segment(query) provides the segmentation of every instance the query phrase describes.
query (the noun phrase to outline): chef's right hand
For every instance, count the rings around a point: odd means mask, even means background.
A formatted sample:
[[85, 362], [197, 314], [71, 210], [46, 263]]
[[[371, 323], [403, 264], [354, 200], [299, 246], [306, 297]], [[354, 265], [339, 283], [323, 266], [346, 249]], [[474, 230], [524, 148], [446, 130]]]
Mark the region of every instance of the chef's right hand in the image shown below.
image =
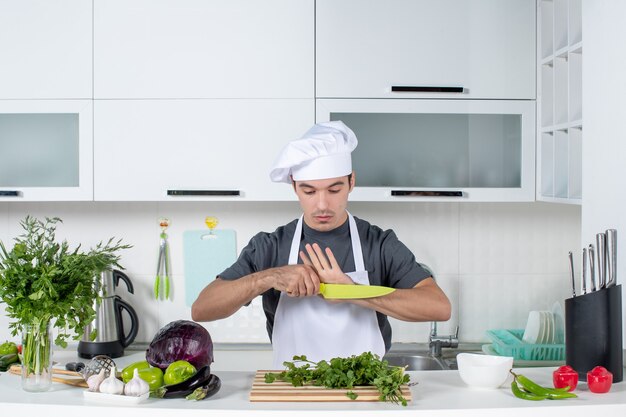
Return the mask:
[[299, 297], [312, 296], [319, 293], [320, 278], [315, 270], [311, 265], [298, 264], [296, 265], [288, 265], [281, 267], [274, 268], [273, 274], [274, 278], [274, 283], [273, 287], [277, 290], [286, 292], [290, 297]]

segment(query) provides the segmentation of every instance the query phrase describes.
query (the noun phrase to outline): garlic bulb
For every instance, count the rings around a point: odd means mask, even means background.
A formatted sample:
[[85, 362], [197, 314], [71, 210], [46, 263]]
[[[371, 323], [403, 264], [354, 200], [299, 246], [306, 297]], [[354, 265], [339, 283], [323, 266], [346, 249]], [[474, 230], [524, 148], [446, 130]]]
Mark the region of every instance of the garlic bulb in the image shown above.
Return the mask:
[[88, 390], [93, 392], [97, 392], [99, 391], [99, 387], [104, 380], [105, 378], [105, 370], [103, 367], [98, 374], [91, 375], [87, 380]]
[[134, 369], [133, 377], [124, 387], [124, 394], [128, 396], [134, 396], [138, 397], [149, 392], [149, 387], [148, 383], [139, 377], [138, 373], [138, 369]]
[[116, 366], [111, 369], [110, 376], [103, 380], [100, 385], [99, 390], [102, 393], [119, 395], [123, 393], [124, 387], [124, 383], [116, 378]]

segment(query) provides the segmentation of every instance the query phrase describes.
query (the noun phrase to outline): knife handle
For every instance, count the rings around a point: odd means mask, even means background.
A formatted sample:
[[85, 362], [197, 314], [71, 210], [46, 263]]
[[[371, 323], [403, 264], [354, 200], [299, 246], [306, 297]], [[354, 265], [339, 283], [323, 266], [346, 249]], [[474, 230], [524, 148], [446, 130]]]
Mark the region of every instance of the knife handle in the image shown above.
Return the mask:
[[599, 281], [599, 289], [605, 288], [606, 282], [606, 235], [603, 233], [599, 233], [596, 235], [597, 251], [597, 265]]
[[571, 279], [572, 289], [572, 293], [573, 297], [576, 297], [576, 293], [575, 276], [574, 270], [573, 255], [571, 251], [569, 251], [568, 254], [569, 264]]
[[587, 248], [583, 248], [582, 251], [582, 263], [581, 284], [581, 293], [586, 295], [587, 291], [586, 285], [587, 265]]
[[588, 251], [589, 262], [590, 278], [591, 291], [594, 292], [597, 290], [595, 272], [595, 252], [593, 244], [589, 244]]
[[607, 263], [607, 276], [606, 287], [612, 286], [616, 284], [617, 260], [617, 231], [614, 229], [607, 229], [606, 232], [606, 241]]

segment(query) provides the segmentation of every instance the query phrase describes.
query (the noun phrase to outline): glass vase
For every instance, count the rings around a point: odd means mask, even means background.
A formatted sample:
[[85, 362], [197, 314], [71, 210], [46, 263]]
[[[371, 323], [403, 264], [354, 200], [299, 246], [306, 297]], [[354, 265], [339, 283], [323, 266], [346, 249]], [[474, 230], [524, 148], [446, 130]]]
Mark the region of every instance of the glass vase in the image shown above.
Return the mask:
[[22, 331], [22, 387], [25, 391], [34, 392], [40, 392], [49, 390], [52, 383], [52, 334], [49, 322], [24, 325]]

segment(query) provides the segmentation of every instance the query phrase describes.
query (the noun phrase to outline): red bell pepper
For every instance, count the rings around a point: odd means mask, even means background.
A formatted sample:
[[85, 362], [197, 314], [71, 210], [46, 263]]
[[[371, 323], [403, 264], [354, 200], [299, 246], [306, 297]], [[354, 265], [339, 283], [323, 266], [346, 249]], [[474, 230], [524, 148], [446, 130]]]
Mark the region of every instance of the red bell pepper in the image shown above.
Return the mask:
[[568, 391], [572, 391], [576, 388], [578, 381], [578, 374], [570, 365], [565, 365], [560, 367], [553, 372], [553, 383], [555, 388], [562, 388], [569, 387]]
[[612, 373], [605, 368], [601, 366], [597, 366], [590, 370], [587, 374], [587, 384], [591, 392], [596, 393], [605, 393], [609, 391], [612, 385], [613, 379]]

